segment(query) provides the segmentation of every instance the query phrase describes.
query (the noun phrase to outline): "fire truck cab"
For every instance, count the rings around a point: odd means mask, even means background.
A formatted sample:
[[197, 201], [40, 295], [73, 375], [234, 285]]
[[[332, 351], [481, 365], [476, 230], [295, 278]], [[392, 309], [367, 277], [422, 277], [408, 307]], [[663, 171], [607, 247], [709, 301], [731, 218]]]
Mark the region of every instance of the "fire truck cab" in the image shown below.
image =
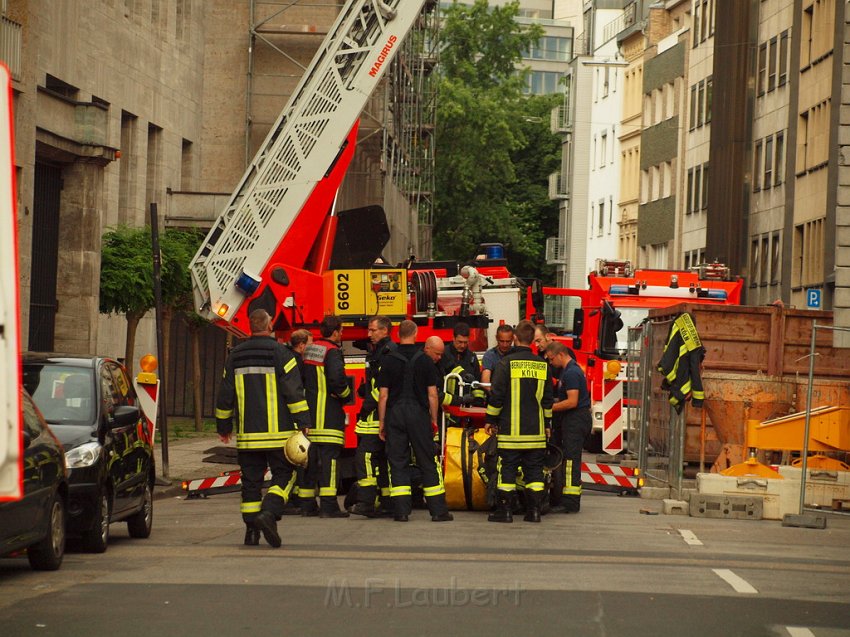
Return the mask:
[[689, 271], [644, 269], [634, 269], [629, 261], [598, 259], [595, 270], [588, 275], [588, 289], [576, 289], [532, 286], [527, 293], [526, 316], [535, 322], [543, 323], [575, 352], [577, 361], [585, 371], [592, 400], [593, 426], [591, 449], [603, 451], [613, 455], [622, 451], [627, 423], [625, 412], [630, 403], [627, 381], [628, 330], [639, 328], [651, 309], [665, 307], [683, 302], [726, 305], [740, 305], [743, 279], [731, 277], [728, 268], [719, 263], [704, 264]]

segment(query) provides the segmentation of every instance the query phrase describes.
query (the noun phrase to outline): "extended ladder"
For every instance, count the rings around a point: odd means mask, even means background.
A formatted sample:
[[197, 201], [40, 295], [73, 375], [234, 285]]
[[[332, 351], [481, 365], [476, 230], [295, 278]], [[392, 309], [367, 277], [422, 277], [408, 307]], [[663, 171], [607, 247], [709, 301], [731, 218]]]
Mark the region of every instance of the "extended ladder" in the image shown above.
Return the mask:
[[329, 209], [305, 206], [318, 183], [330, 173], [346, 146], [360, 113], [423, 7], [425, 0], [349, 0], [343, 8], [289, 101], [272, 127], [256, 155], [190, 264], [196, 308], [200, 314], [228, 323], [247, 296], [234, 285], [244, 273], [257, 280], [304, 209], [318, 217], [314, 220], [302, 220], [286, 248], [287, 262], [301, 268], [313, 244], [306, 234], [319, 228]]

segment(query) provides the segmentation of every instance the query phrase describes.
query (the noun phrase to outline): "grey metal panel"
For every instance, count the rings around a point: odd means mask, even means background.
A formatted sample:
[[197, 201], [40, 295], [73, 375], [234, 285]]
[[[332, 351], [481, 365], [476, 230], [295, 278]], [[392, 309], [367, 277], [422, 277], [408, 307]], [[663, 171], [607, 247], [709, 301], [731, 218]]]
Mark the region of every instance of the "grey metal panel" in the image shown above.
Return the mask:
[[675, 198], [671, 196], [644, 204], [639, 206], [637, 237], [638, 245], [643, 246], [661, 244], [672, 240], [674, 236]]
[[677, 156], [678, 150], [678, 135], [679, 117], [675, 116], [656, 125], [644, 129], [641, 134], [640, 164], [641, 170], [669, 161]]
[[643, 87], [644, 93], [648, 93], [655, 89], [673, 81], [684, 74], [685, 52], [685, 45], [682, 41], [674, 46], [649, 60], [644, 64]]

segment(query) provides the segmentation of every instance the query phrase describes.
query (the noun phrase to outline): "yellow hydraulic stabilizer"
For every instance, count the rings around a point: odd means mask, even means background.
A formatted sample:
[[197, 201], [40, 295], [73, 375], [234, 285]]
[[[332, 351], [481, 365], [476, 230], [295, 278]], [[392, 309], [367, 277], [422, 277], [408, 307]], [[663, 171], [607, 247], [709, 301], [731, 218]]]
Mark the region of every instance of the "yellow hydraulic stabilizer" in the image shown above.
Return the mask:
[[770, 479], [785, 479], [778, 472], [770, 467], [759, 462], [755, 457], [752, 456], [744, 462], [733, 465], [720, 472], [721, 475], [742, 477], [747, 476], [751, 476]]
[[[811, 470], [815, 469], [831, 471], [850, 471], [850, 465], [836, 459], [825, 456], [821, 454], [817, 454], [807, 458], [807, 469]], [[802, 459], [798, 458], [791, 461], [791, 466], [798, 467], [802, 467]]]
[[[761, 422], [751, 420], [747, 421], [746, 446], [750, 448], [781, 450], [802, 450], [806, 413], [799, 412], [790, 415]], [[810, 410], [810, 419], [808, 449], [816, 452], [839, 451], [850, 451], [850, 407], [830, 407], [826, 406]]]

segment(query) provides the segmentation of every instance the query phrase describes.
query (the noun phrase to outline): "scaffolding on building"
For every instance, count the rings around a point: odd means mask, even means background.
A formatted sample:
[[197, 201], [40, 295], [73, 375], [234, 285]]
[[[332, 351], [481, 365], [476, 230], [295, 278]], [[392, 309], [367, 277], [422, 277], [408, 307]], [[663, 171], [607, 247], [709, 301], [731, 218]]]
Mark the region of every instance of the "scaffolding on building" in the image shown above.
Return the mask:
[[[406, 219], [404, 233], [408, 238], [407, 253], [428, 260], [432, 253], [431, 237], [434, 201], [434, 144], [437, 90], [435, 69], [438, 61], [439, 15], [437, 0], [430, 0], [424, 7], [421, 16], [389, 70], [383, 84], [372, 97], [362, 115], [358, 144], [361, 152], [369, 153], [370, 158], [362, 163], [368, 175], [359, 175], [368, 183], [381, 183], [383, 191], [395, 189], [405, 203], [407, 210], [387, 210], [388, 216], [396, 220]], [[291, 0], [283, 3], [266, 0], [251, 0], [249, 8], [249, 41], [245, 133], [245, 162], [249, 163], [256, 147], [263, 118], [257, 116], [259, 99], [268, 98], [269, 86], [279, 88], [281, 101], [286, 101], [285, 83], [295, 85], [309, 62], [310, 48], [314, 51], [328, 31], [343, 3], [324, 0]], [[258, 69], [258, 54], [260, 45], [280, 56], [289, 73]], [[258, 87], [261, 75], [263, 88]]]
[[417, 245], [410, 244], [407, 251], [421, 259], [430, 259], [432, 255], [432, 236], [435, 180], [434, 159], [437, 94], [437, 77], [434, 71], [438, 62], [439, 36], [439, 15], [437, 0], [426, 3], [415, 29], [411, 32], [388, 75], [383, 159], [386, 170], [395, 186], [405, 195], [411, 206], [411, 227], [408, 236], [417, 238]]

